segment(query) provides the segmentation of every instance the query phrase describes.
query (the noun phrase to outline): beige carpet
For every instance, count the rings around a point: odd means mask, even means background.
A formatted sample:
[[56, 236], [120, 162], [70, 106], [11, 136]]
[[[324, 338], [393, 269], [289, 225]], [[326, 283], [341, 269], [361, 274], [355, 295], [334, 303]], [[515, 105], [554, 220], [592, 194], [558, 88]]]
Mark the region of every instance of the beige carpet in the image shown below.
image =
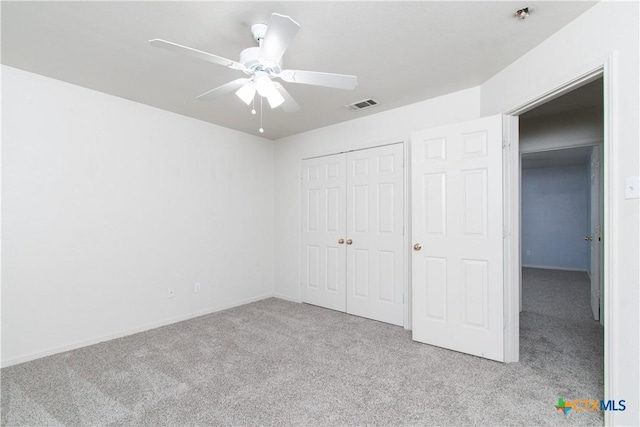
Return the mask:
[[[521, 363], [505, 365], [411, 341], [410, 332], [393, 326], [308, 305], [270, 299], [116, 340], [2, 369], [1, 374], [2, 425], [152, 425], [272, 425], [602, 425], [601, 413], [571, 413], [564, 415], [553, 407], [559, 399], [602, 399], [602, 327], [587, 316], [567, 316], [565, 311], [549, 314], [547, 297], [557, 298], [557, 286], [572, 286], [571, 292], [588, 292], [587, 275], [562, 276], [558, 284], [547, 277], [536, 282], [537, 273], [526, 272], [525, 293], [530, 309], [521, 314]], [[540, 306], [544, 312], [531, 311]]]

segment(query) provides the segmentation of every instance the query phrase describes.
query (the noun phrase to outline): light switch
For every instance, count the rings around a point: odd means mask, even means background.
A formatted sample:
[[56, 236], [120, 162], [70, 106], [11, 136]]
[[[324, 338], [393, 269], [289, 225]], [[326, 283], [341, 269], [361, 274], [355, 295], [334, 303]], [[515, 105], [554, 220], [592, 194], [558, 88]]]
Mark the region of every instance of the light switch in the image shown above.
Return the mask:
[[640, 176], [626, 178], [625, 193], [625, 199], [629, 199], [640, 198]]

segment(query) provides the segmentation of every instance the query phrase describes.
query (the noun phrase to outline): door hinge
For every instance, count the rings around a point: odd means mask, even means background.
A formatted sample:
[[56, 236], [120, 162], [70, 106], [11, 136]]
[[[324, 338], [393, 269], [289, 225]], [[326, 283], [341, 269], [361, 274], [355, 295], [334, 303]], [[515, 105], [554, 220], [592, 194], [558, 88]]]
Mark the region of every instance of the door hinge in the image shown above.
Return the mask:
[[502, 148], [505, 149], [510, 149], [511, 144], [509, 143], [507, 139], [503, 139], [502, 144]]
[[510, 234], [510, 233], [509, 229], [505, 227], [504, 229], [503, 227], [503, 239], [508, 237]]

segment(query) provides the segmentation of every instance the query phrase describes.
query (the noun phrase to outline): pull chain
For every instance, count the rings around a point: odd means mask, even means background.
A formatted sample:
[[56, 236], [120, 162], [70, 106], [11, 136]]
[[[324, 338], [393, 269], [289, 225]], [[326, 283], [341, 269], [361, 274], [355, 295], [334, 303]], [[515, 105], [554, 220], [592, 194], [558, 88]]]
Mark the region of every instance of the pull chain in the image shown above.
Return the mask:
[[259, 131], [260, 133], [264, 133], [263, 124], [263, 98], [264, 97], [260, 96], [260, 126]]

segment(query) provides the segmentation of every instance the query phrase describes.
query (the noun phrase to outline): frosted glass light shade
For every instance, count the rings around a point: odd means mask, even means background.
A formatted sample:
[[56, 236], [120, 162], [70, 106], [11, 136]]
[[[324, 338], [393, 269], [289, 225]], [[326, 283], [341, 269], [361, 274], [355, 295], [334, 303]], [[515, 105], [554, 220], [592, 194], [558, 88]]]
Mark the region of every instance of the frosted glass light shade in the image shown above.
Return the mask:
[[241, 87], [236, 91], [236, 95], [244, 102], [248, 105], [252, 102], [256, 92], [256, 88], [253, 82], [251, 80]]
[[266, 98], [274, 88], [273, 83], [267, 73], [259, 71], [255, 73], [254, 81], [258, 94]]
[[279, 106], [284, 102], [284, 98], [276, 88], [274, 87], [272, 91], [268, 94], [267, 99], [271, 108], [275, 108]]

